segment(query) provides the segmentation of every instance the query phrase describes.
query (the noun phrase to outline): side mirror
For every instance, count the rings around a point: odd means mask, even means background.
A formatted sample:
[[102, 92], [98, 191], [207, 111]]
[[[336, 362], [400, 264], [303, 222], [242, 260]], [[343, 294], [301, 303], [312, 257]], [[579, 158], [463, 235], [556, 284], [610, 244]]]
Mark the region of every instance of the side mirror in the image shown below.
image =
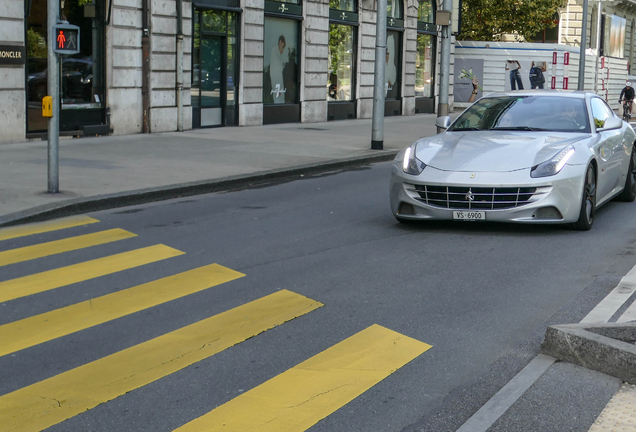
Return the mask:
[[623, 120], [621, 118], [617, 117], [608, 117], [605, 121], [603, 125], [603, 127], [595, 129], [598, 131], [602, 131], [609, 130], [618, 129], [622, 128], [623, 124]]
[[437, 117], [435, 124], [437, 127], [446, 130], [450, 126], [451, 122], [451, 118], [448, 116]]

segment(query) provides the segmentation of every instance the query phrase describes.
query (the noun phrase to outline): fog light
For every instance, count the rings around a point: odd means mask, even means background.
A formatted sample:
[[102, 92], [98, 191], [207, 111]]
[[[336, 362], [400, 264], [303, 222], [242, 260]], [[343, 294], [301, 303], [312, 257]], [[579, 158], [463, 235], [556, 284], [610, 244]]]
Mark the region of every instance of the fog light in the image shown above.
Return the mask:
[[535, 213], [535, 215], [534, 215], [536, 219], [563, 219], [562, 215], [557, 208], [550, 206], [551, 207], [546, 207], [538, 209]]
[[404, 215], [415, 215], [415, 210], [413, 205], [403, 202], [401, 202], [398, 211], [399, 214]]

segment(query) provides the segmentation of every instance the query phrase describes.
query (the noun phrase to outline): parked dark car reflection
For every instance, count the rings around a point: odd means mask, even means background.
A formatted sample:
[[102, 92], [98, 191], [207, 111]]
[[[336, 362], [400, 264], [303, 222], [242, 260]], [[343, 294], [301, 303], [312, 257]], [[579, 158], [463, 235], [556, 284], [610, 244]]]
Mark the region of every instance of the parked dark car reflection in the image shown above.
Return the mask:
[[[93, 76], [92, 71], [93, 63], [90, 58], [83, 59], [69, 58], [62, 59], [61, 84], [61, 95], [63, 103], [91, 103], [92, 81]], [[39, 102], [48, 93], [47, 82], [47, 59], [29, 59], [27, 83], [29, 100]]]

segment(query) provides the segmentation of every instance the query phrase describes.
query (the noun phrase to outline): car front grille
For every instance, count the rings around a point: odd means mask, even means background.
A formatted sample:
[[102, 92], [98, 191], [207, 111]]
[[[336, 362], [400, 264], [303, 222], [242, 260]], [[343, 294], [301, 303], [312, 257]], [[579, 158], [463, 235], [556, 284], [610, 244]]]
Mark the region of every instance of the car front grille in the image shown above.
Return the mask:
[[539, 199], [541, 195], [548, 193], [551, 187], [479, 187], [457, 186], [415, 185], [408, 185], [407, 190], [412, 193], [414, 198], [431, 206], [451, 209], [468, 210], [492, 210], [513, 208], [522, 206]]

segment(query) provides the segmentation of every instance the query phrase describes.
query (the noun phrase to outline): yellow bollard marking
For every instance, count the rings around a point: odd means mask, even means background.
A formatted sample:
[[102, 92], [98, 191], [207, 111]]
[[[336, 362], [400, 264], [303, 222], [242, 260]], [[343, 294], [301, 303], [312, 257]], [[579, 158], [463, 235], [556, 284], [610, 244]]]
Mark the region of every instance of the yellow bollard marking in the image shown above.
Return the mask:
[[246, 275], [217, 264], [212, 264], [93, 299], [0, 326], [0, 356], [4, 355], [42, 343], [109, 321], [200, 291], [237, 279]]
[[134, 237], [137, 235], [121, 229], [112, 229], [104, 231], [69, 238], [0, 252], [0, 266], [4, 266], [65, 252], [72, 251], [92, 246], [103, 244], [128, 238]]
[[121, 271], [184, 254], [185, 253], [164, 245], [156, 245], [89, 261], [11, 280], [0, 282], [0, 303], [50, 290]]
[[373, 325], [304, 362], [181, 427], [176, 432], [207, 431], [299, 432], [304, 431], [372, 387], [398, 369], [428, 350], [431, 346], [377, 325]]
[[241, 342], [322, 306], [319, 302], [286, 290], [283, 290], [119, 352], [10, 393], [0, 396], [0, 432], [40, 431], [140, 387], [150, 383], [213, 355]]
[[98, 220], [87, 216], [76, 216], [52, 221], [42, 222], [19, 226], [0, 229], [0, 241], [10, 239], [42, 233], [90, 224], [98, 222]]

